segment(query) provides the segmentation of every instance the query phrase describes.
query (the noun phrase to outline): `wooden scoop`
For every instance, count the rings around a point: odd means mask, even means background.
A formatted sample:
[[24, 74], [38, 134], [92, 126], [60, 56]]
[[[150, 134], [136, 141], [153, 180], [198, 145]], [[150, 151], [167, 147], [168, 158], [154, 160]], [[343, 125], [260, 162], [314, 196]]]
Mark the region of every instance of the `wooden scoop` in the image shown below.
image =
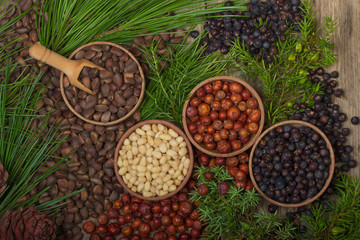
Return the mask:
[[63, 72], [68, 76], [70, 84], [90, 94], [95, 95], [92, 91], [84, 86], [78, 79], [80, 73], [85, 66], [93, 68], [96, 68], [100, 70], [104, 70], [104, 68], [100, 67], [89, 61], [85, 59], [71, 60], [60, 55], [50, 50], [43, 46], [38, 43], [35, 43], [30, 47], [29, 52], [30, 56], [35, 59], [45, 63]]

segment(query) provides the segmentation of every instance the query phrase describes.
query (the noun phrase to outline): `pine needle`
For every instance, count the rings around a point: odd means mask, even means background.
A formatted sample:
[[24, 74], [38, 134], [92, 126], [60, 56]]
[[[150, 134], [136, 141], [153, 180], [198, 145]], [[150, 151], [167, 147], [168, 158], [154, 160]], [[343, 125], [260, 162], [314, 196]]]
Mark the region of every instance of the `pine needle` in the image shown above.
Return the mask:
[[313, 239], [320, 240], [335, 239], [340, 240], [355, 239], [359, 239], [360, 233], [360, 182], [358, 178], [344, 175], [341, 175], [340, 179], [336, 180], [335, 185], [337, 196], [336, 200], [329, 202], [325, 205], [321, 204], [316, 205], [311, 208], [311, 214], [303, 216], [301, 220], [304, 225], [307, 226], [307, 230], [302, 239]]
[[[225, 70], [228, 70], [231, 66], [233, 58], [231, 54], [223, 57], [219, 53], [202, 56], [205, 48], [200, 45], [201, 36], [192, 43], [188, 43], [185, 41], [181, 44], [174, 46], [174, 50], [167, 59], [166, 57], [159, 58], [156, 53], [157, 49], [157, 42], [153, 42], [149, 49], [143, 50], [149, 57], [146, 61], [150, 69], [150, 82], [147, 87], [145, 97], [140, 107], [140, 111], [143, 119], [160, 119], [174, 122], [182, 127], [182, 109], [185, 102], [188, 98], [188, 95], [195, 86], [205, 80], [212, 77], [223, 75]], [[168, 68], [163, 68], [159, 63], [163, 60], [169, 64]]]
[[108, 41], [120, 44], [129, 44], [134, 37], [165, 32], [174, 29], [200, 23], [206, 21], [206, 14], [224, 11], [238, 10], [244, 10], [245, 0], [234, 0], [235, 5], [226, 7], [214, 0], [119, 0], [115, 1], [109, 0], [100, 1], [96, 0], [48, 0], [37, 2], [40, 12], [37, 16], [36, 22], [39, 39], [41, 44], [57, 52], [62, 55], [67, 56], [77, 48], [87, 43], [95, 41]]
[[[26, 75], [20, 75], [13, 84], [9, 82], [10, 77], [18, 67], [9, 60], [0, 62], [0, 73], [4, 75], [4, 78], [0, 84], [0, 159], [4, 167], [9, 175], [7, 181], [7, 187], [4, 192], [0, 195], [0, 216], [4, 214], [7, 210], [24, 206], [28, 206], [33, 204], [41, 197], [40, 193], [20, 203], [17, 201], [27, 194], [42, 181], [66, 164], [66, 158], [58, 159], [55, 165], [40, 173], [39, 170], [61, 145], [66, 139], [60, 135], [56, 138], [57, 129], [51, 125], [47, 127], [49, 114], [39, 115], [39, 111], [35, 110], [37, 104], [43, 97], [42, 85], [40, 83], [41, 75], [37, 75], [32, 71]], [[39, 121], [38, 127], [30, 128], [32, 121]], [[66, 195], [66, 198], [73, 195]], [[61, 200], [54, 200], [55, 203]]]

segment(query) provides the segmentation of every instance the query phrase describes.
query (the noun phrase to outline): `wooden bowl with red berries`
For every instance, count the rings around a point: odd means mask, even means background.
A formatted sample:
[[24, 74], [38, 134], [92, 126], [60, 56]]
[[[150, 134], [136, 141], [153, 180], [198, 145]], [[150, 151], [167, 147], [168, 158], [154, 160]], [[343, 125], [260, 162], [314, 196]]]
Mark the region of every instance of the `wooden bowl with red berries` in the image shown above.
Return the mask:
[[189, 99], [185, 102], [182, 115], [183, 125], [186, 134], [189, 139], [196, 148], [209, 155], [217, 157], [230, 157], [235, 156], [249, 149], [260, 135], [264, 125], [265, 116], [263, 103], [257, 92], [246, 82], [237, 78], [226, 76], [221, 76], [208, 79], [199, 84], [193, 89], [189, 95]]

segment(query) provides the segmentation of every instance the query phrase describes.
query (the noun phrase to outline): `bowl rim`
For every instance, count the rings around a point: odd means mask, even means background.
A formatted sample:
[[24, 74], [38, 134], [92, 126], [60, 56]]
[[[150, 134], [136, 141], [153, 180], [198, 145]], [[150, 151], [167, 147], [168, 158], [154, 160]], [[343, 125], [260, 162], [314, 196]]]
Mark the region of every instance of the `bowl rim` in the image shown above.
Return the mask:
[[[255, 141], [259, 137], [264, 126], [265, 119], [265, 115], [264, 106], [262, 100], [260, 96], [257, 92], [250, 84], [245, 81], [241, 79], [229, 76], [217, 76], [205, 80], [200, 83], [196, 86], [193, 89], [189, 94], [187, 99], [184, 104], [182, 114], [182, 121], [184, 130], [187, 136], [191, 142], [196, 148], [205, 153], [211, 156], [216, 157], [232, 157], [237, 155], [251, 148]], [[250, 138], [249, 142], [243, 145], [241, 149], [228, 153], [223, 154], [207, 149], [196, 142], [193, 137], [191, 133], [189, 132], [187, 124], [186, 109], [188, 106], [191, 98], [199, 88], [203, 86], [208, 83], [213, 82], [218, 80], [227, 81], [231, 81], [239, 83], [244, 86], [244, 88], [248, 89], [253, 97], [257, 99], [258, 103], [258, 107], [261, 113], [261, 117], [259, 123], [259, 129], [257, 133]]]
[[142, 68], [140, 64], [132, 53], [131, 53], [126, 49], [120, 45], [114, 43], [102, 41], [96, 41], [98, 42], [93, 42], [85, 44], [78, 48], [73, 52], [71, 54], [69, 57], [70, 60], [79, 51], [87, 47], [94, 45], [108, 45], [119, 48], [120, 49], [128, 55], [137, 65], [142, 79], [141, 92], [138, 101], [134, 107], [127, 114], [121, 118], [110, 122], [104, 123], [88, 119], [84, 117], [79, 113], [75, 111], [75, 110], [69, 102], [66, 96], [64, 88], [64, 74], [65, 73], [61, 72], [60, 79], [60, 89], [62, 97], [65, 103], [72, 113], [74, 113], [78, 118], [82, 119], [82, 120], [95, 125], [104, 126], [108, 126], [117, 124], [121, 122], [122, 122], [128, 118], [133, 115], [140, 105], [144, 97], [145, 93], [145, 89], [146, 85], [145, 80], [145, 76]]
[[[116, 147], [114, 158], [114, 168], [117, 179], [125, 190], [132, 195], [145, 200], [154, 201], [158, 201], [166, 199], [171, 197], [181, 191], [187, 183], [191, 176], [193, 168], [194, 162], [194, 155], [191, 143], [185, 134], [180, 128], [173, 124], [163, 120], [153, 119], [151, 120], [147, 120], [140, 122], [128, 129], [120, 139]], [[151, 197], [144, 197], [142, 194], [134, 192], [129, 188], [127, 186], [118, 172], [119, 168], [117, 162], [119, 156], [119, 152], [126, 138], [130, 136], [137, 128], [141, 127], [147, 124], [161, 124], [176, 131], [179, 135], [183, 137], [187, 147], [190, 160], [190, 165], [187, 174], [181, 184], [173, 191], [163, 196]]]
[[[249, 161], [249, 172], [250, 178], [256, 190], [269, 202], [278, 206], [285, 207], [299, 207], [304, 206], [311, 203], [320, 197], [326, 190], [331, 182], [334, 173], [335, 163], [335, 158], [333, 149], [330, 142], [324, 133], [317, 127], [311, 124], [304, 121], [294, 120], [286, 120], [288, 121], [283, 121], [272, 126], [265, 130], [257, 140], [253, 146], [250, 154]], [[296, 204], [291, 204], [281, 203], [274, 200], [265, 195], [264, 192], [261, 191], [254, 178], [252, 166], [252, 162], [255, 150], [258, 144], [263, 137], [270, 131], [275, 128], [279, 126], [288, 125], [286, 124], [292, 125], [296, 125], [295, 127], [303, 126], [307, 126], [311, 128], [321, 135], [321, 137], [325, 140], [327, 148], [329, 149], [331, 162], [329, 172], [329, 176], [324, 186], [319, 193], [312, 198]]]

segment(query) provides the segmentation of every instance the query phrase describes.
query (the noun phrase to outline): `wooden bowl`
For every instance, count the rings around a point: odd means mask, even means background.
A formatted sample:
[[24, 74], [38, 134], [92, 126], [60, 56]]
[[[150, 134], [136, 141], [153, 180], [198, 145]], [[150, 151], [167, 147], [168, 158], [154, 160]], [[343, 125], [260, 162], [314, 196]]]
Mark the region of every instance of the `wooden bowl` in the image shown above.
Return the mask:
[[[311, 203], [317, 199], [325, 192], [329, 185], [332, 179], [334, 173], [335, 163], [335, 158], [333, 149], [330, 142], [324, 133], [320, 129], [313, 125], [309, 123], [302, 121], [292, 120], [284, 121], [279, 123], [272, 126], [262, 133], [262, 135], [258, 138], [253, 147], [250, 154], [249, 163], [249, 174], [252, 182], [257, 191], [262, 195], [265, 199], [273, 204], [283, 207], [300, 207]], [[258, 144], [263, 137], [270, 131], [276, 127], [285, 125], [287, 124], [296, 127], [306, 126], [311, 128], [321, 135], [321, 137], [325, 140], [327, 148], [329, 149], [331, 162], [329, 169], [329, 176], [323, 188], [317, 195], [310, 199], [308, 199], [303, 202], [296, 204], [287, 204], [278, 202], [266, 196], [260, 189], [255, 180], [253, 173], [252, 167], [252, 162], [255, 150]]]
[[85, 121], [92, 124], [96, 125], [105, 126], [114, 125], [119, 123], [125, 120], [131, 116], [137, 109], [140, 105], [142, 101], [145, 94], [145, 79], [143, 71], [140, 64], [134, 56], [133, 54], [132, 54], [127, 50], [121, 46], [110, 42], [98, 41], [100, 42], [94, 42], [86, 44], [80, 47], [73, 52], [69, 57], [69, 59], [73, 58], [77, 52], [87, 47], [94, 45], [109, 45], [113, 47], [116, 47], [120, 49], [125, 53], [128, 54], [131, 59], [137, 64], [142, 80], [142, 84], [141, 93], [139, 97], [138, 101], [131, 111], [121, 118], [114, 121], [103, 123], [104, 122], [99, 122], [85, 118], [72, 107], [67, 98], [64, 89], [64, 74], [65, 73], [61, 72], [60, 81], [60, 86], [61, 94], [67, 106], [76, 116]]
[[[206, 154], [216, 157], [231, 157], [239, 154], [245, 151], [251, 147], [260, 135], [264, 125], [265, 116], [263, 103], [260, 97], [253, 87], [246, 82], [240, 79], [234, 77], [226, 76], [220, 76], [218, 77], [214, 77], [206, 80], [197, 85], [189, 94], [189, 99], [185, 103], [183, 109], [182, 115], [183, 127], [187, 136], [193, 145], [198, 149]], [[200, 144], [195, 141], [192, 134], [188, 131], [188, 119], [186, 115], [186, 110], [189, 105], [189, 102], [192, 96], [194, 96], [197, 90], [207, 84], [218, 80], [230, 82], [235, 82], [239, 83], [244, 86], [244, 88], [248, 89], [253, 97], [258, 101], [258, 107], [261, 113], [261, 118], [259, 122], [259, 129], [256, 134], [252, 134], [249, 143], [243, 144], [241, 149], [228, 153], [221, 154], [215, 150], [210, 150], [205, 147], [203, 143]]]
[[[153, 201], [157, 201], [169, 198], [176, 194], [184, 187], [190, 178], [193, 168], [194, 162], [194, 158], [192, 146], [190, 142], [182, 130], [173, 124], [166, 121], [160, 120], [146, 120], [135, 125], [125, 132], [125, 133], [121, 138], [118, 143], [115, 151], [114, 162], [114, 167], [117, 178], [124, 189], [129, 193], [139, 198], [146, 200]], [[136, 129], [141, 127], [147, 124], [161, 124], [176, 131], [179, 135], [183, 137], [186, 143], [190, 160], [190, 164], [188, 172], [183, 181], [174, 191], [167, 194], [163, 196], [153, 197], [145, 197], [141, 194], [133, 191], [129, 188], [127, 186], [119, 174], [119, 168], [117, 162], [119, 156], [119, 152], [126, 138], [128, 138]]]

